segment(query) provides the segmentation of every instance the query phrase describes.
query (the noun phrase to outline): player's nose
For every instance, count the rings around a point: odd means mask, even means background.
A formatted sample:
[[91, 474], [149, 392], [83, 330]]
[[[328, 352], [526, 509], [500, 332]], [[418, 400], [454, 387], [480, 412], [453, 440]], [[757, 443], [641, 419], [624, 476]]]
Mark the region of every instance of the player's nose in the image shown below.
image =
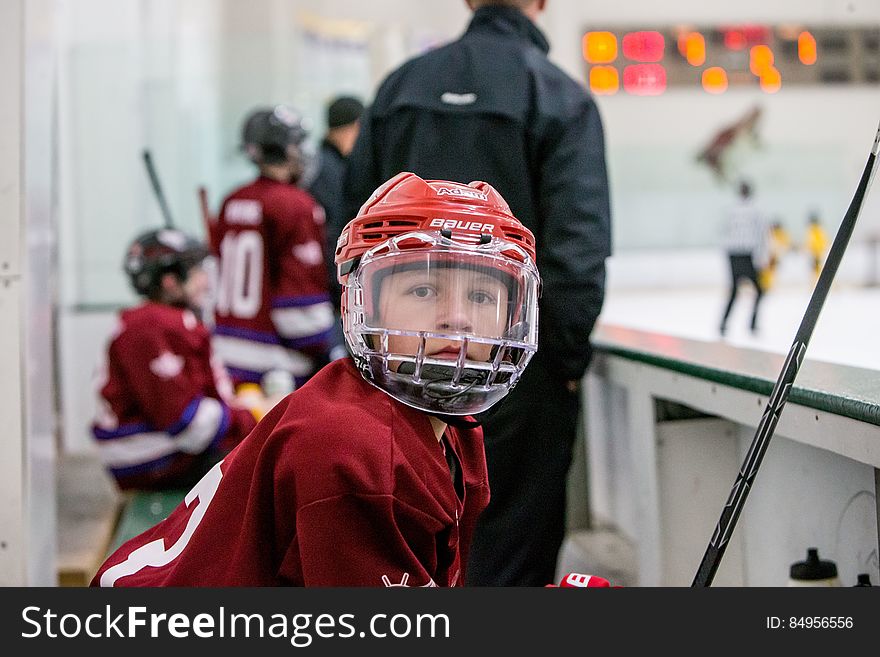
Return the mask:
[[445, 331], [464, 332], [472, 332], [474, 327], [472, 318], [466, 311], [466, 305], [456, 299], [447, 298], [439, 305], [436, 323], [437, 328]]

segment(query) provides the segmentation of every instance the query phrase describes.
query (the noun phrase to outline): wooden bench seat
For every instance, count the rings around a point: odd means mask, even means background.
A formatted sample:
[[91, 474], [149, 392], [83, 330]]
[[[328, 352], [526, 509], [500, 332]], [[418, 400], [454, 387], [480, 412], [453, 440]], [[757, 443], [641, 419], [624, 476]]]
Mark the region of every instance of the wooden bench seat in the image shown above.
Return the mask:
[[57, 492], [58, 549], [57, 556], [57, 581], [59, 586], [87, 586], [105, 558], [115, 530], [125, 500], [97, 457], [90, 454], [59, 455], [56, 472]]

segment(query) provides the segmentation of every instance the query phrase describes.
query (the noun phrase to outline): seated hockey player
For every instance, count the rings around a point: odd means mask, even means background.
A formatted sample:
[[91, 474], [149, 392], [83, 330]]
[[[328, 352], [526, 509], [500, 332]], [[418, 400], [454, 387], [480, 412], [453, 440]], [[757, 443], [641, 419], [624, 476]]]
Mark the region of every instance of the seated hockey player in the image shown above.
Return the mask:
[[123, 265], [136, 292], [146, 298], [142, 305], [122, 311], [110, 341], [99, 390], [99, 410], [92, 429], [101, 458], [121, 489], [189, 488], [246, 436], [256, 423], [255, 414], [233, 401], [231, 383], [221, 363], [213, 357], [209, 331], [197, 318], [208, 293], [208, 277], [202, 266], [208, 248], [179, 230], [164, 229], [145, 232], [131, 243]]
[[499, 402], [517, 382], [536, 349], [539, 283], [533, 235], [514, 218], [502, 197], [489, 184], [426, 181], [411, 173], [400, 173], [376, 190], [339, 237], [335, 260], [343, 294], [341, 307], [345, 337], [353, 356], [333, 361], [269, 412], [246, 440], [202, 479], [165, 521], [122, 545], [102, 566], [91, 584], [103, 586], [462, 586], [474, 524], [490, 498], [481, 428], [469, 417]]

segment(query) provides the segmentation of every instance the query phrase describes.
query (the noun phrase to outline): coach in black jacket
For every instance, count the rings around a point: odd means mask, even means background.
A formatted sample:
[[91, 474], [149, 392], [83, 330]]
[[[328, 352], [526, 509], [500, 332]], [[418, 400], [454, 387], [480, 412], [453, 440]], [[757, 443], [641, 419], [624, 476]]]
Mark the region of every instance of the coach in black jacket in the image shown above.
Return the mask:
[[466, 579], [473, 585], [544, 585], [554, 579], [557, 555], [565, 530], [565, 491], [580, 406], [579, 383], [592, 357], [589, 337], [604, 301], [605, 260], [610, 254], [610, 211], [602, 125], [598, 109], [584, 88], [547, 60], [548, 42], [534, 22], [547, 0], [468, 1], [475, 14], [465, 34], [458, 40], [405, 63], [382, 83], [370, 108], [364, 114], [359, 138], [351, 155], [346, 182], [347, 216], [352, 216], [376, 187], [399, 171], [412, 171], [426, 179], [483, 180], [495, 186], [509, 203], [514, 214], [535, 234], [543, 288], [540, 310], [539, 349], [516, 389], [483, 419], [492, 501], [478, 524]]

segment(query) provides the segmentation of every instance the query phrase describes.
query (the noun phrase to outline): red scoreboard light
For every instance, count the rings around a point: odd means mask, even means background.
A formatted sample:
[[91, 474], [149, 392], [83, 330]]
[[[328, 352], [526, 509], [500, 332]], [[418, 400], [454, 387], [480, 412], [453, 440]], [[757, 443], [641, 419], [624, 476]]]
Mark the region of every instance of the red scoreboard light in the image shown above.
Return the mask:
[[745, 25], [741, 26], [722, 28], [721, 30], [725, 47], [731, 50], [743, 50], [754, 45], [767, 44], [770, 38], [771, 34], [769, 27], [761, 25]]
[[654, 31], [641, 31], [626, 33], [622, 40], [622, 48], [624, 56], [631, 60], [639, 62], [659, 62], [663, 59], [665, 41], [663, 36], [660, 32]]
[[626, 92], [633, 95], [650, 96], [662, 94], [666, 88], [666, 72], [663, 66], [658, 64], [639, 64], [626, 66], [623, 72], [623, 85]]

